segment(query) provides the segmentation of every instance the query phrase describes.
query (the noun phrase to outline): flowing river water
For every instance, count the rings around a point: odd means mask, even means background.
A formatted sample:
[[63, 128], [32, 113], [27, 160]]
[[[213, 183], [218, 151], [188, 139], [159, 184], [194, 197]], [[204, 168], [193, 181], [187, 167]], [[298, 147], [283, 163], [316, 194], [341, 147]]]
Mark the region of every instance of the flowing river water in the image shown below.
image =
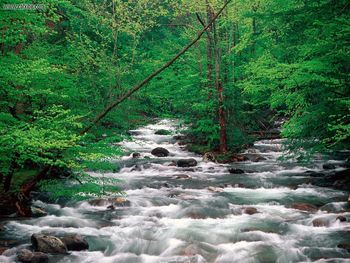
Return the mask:
[[[73, 203], [63, 206], [36, 201], [36, 204], [46, 209], [48, 215], [44, 217], [9, 221], [3, 226], [2, 238], [20, 240], [23, 247], [30, 245], [30, 236], [34, 233], [42, 232], [59, 236], [69, 233], [79, 234], [86, 238], [90, 246], [88, 251], [72, 252], [68, 255], [50, 255], [50, 262], [144, 263], [225, 263], [236, 262], [241, 263], [335, 262], [350, 262], [348, 250], [336, 247], [341, 243], [350, 243], [350, 214], [347, 202], [348, 193], [330, 188], [309, 185], [310, 175], [304, 171], [320, 171], [323, 163], [315, 161], [307, 167], [291, 161], [280, 162], [276, 159], [282, 155], [281, 140], [267, 140], [257, 141], [249, 152], [257, 153], [266, 159], [258, 162], [245, 161], [228, 164], [221, 164], [203, 161], [202, 157], [188, 151], [174, 139], [172, 135], [155, 135], [158, 129], [175, 130], [177, 126], [176, 122], [169, 120], [162, 120], [155, 124], [148, 125], [137, 130], [131, 131], [133, 139], [120, 144], [131, 152], [138, 152], [141, 156], [136, 159], [130, 155], [114, 161], [123, 167], [118, 173], [105, 173], [104, 177], [118, 178], [123, 181], [119, 184], [125, 192], [128, 203], [114, 209], [107, 209], [108, 204], [90, 203], [86, 201]], [[199, 164], [195, 167], [185, 168], [174, 166], [172, 161], [185, 158], [195, 158]], [[151, 155], [151, 150], [156, 147], [164, 147], [170, 152], [170, 156], [159, 158]], [[14, 262], [17, 247], [9, 250], [0, 258], [0, 262]], [[297, 203], [305, 203], [317, 206], [318, 211], [304, 211], [292, 208]], [[228, 168], [243, 169], [243, 174], [229, 174]], [[345, 216], [349, 222], [341, 222], [336, 218], [340, 215]], [[90, 173], [94, 176], [102, 176], [98, 173]]]

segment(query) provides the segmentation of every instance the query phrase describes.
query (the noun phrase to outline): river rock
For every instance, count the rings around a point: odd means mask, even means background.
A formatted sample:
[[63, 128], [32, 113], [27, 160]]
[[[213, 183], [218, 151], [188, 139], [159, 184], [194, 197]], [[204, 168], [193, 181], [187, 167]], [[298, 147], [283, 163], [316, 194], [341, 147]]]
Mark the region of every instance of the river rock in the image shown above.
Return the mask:
[[31, 236], [31, 240], [33, 248], [37, 251], [47, 253], [53, 253], [66, 254], [67, 252], [67, 248], [65, 245], [59, 238], [52, 236], [40, 234], [34, 234]]
[[216, 187], [210, 186], [208, 188], [209, 191], [214, 192], [223, 192], [224, 190], [224, 189], [220, 187]]
[[31, 208], [32, 217], [42, 217], [47, 215], [47, 212], [42, 208], [37, 207], [33, 206]]
[[2, 255], [5, 251], [9, 249], [8, 247], [0, 247], [0, 255]]
[[108, 201], [105, 199], [99, 198], [97, 199], [89, 200], [88, 203], [93, 206], [104, 206], [108, 204]]
[[252, 207], [247, 207], [246, 208], [245, 207], [243, 211], [245, 214], [252, 215], [258, 213], [258, 210], [256, 208]]
[[181, 159], [177, 160], [177, 163], [176, 163], [178, 167], [193, 167], [197, 165], [197, 161], [193, 158], [189, 158], [191, 159]]
[[162, 147], [156, 147], [158, 148], [154, 148], [151, 152], [152, 155], [159, 157], [165, 157], [169, 155], [169, 151], [166, 149]]
[[350, 243], [341, 243], [340, 245], [339, 243], [337, 247], [340, 248], [347, 250], [349, 253], [350, 251]]
[[33, 252], [27, 249], [21, 249], [17, 254], [17, 259], [19, 262], [28, 263], [47, 263], [49, 260], [48, 255], [45, 254], [41, 252]]
[[235, 168], [229, 168], [228, 170], [230, 174], [242, 174], [245, 172], [241, 169]]
[[327, 221], [323, 219], [317, 218], [318, 219], [314, 219], [312, 222], [313, 226], [316, 227], [325, 227], [329, 225]]
[[132, 158], [137, 159], [135, 158], [140, 158], [141, 156], [141, 154], [137, 152], [135, 152], [132, 154]]
[[231, 161], [234, 162], [238, 162], [247, 161], [249, 160], [248, 157], [247, 157], [243, 155], [234, 155], [231, 157]]
[[116, 198], [111, 198], [107, 200], [113, 204], [113, 205], [118, 206], [130, 206], [131, 202], [130, 204], [130, 201], [125, 198], [121, 197], [114, 197]]
[[258, 162], [266, 160], [266, 158], [258, 154], [245, 154], [245, 155], [248, 159], [249, 160], [253, 162]]
[[346, 217], [345, 217], [341, 215], [340, 215], [335, 219], [338, 220], [341, 222], [346, 222], [347, 221]]
[[328, 170], [332, 170], [336, 168], [337, 167], [333, 164], [325, 163], [327, 164], [323, 164], [322, 168], [323, 166], [323, 169]]
[[313, 205], [305, 203], [294, 203], [291, 207], [294, 209], [310, 212], [315, 212], [319, 209]]
[[68, 250], [77, 251], [86, 250], [89, 248], [89, 244], [88, 243], [84, 238], [79, 235], [73, 235], [69, 236], [66, 236], [60, 239], [62, 240], [62, 241], [66, 246]]

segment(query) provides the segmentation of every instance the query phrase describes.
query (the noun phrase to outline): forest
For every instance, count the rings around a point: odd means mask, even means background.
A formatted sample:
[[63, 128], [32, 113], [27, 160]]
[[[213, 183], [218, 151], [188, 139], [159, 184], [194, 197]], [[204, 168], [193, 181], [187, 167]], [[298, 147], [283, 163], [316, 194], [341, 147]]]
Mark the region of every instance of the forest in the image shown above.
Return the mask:
[[[217, 263], [234, 262], [346, 262], [350, 256], [350, 238], [347, 231], [350, 221], [350, 2], [346, 0], [45, 0], [36, 1], [0, 0], [0, 262], [213, 262]], [[319, 229], [325, 229], [321, 239]], [[79, 251], [65, 256], [71, 250]]]

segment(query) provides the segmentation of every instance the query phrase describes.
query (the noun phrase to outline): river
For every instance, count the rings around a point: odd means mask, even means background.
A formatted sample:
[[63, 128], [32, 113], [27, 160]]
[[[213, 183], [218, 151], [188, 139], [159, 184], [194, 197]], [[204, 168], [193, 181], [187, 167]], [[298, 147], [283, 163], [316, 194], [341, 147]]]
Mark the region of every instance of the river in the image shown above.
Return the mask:
[[[105, 173], [103, 176], [121, 179], [120, 185], [125, 192], [128, 202], [111, 210], [106, 208], [107, 204], [95, 205], [86, 201], [70, 203], [64, 206], [35, 201], [36, 205], [43, 207], [48, 212], [47, 216], [36, 218], [9, 221], [3, 226], [2, 239], [22, 240], [21, 248], [30, 245], [30, 236], [34, 233], [42, 232], [57, 235], [76, 233], [85, 237], [90, 246], [88, 251], [71, 252], [68, 256], [50, 255], [50, 262], [143, 263], [244, 263], [333, 262], [350, 262], [348, 250], [336, 247], [341, 243], [350, 243], [350, 214], [347, 200], [349, 193], [331, 188], [319, 187], [310, 184], [310, 176], [306, 171], [322, 171], [322, 161], [315, 161], [306, 166], [290, 161], [279, 162], [278, 158], [282, 155], [281, 140], [258, 140], [248, 152], [258, 154], [266, 159], [258, 162], [245, 161], [228, 164], [221, 164], [203, 161], [201, 156], [190, 152], [170, 135], [155, 135], [158, 129], [176, 130], [177, 122], [170, 120], [162, 120], [130, 132], [134, 139], [122, 142], [121, 146], [130, 152], [138, 152], [141, 156], [136, 159], [129, 155], [113, 161], [124, 167], [117, 173]], [[196, 167], [183, 168], [172, 165], [172, 161], [185, 158], [194, 158], [198, 163]], [[170, 152], [170, 156], [158, 158], [152, 155], [150, 151], [156, 147], [164, 147]], [[15, 247], [0, 257], [0, 262], [15, 262]], [[295, 208], [299, 203], [307, 203], [317, 207], [316, 211], [304, 211]], [[242, 169], [244, 174], [230, 174], [228, 168]], [[338, 215], [346, 217], [348, 222], [339, 222]], [[98, 173], [91, 173], [92, 176], [102, 176]]]

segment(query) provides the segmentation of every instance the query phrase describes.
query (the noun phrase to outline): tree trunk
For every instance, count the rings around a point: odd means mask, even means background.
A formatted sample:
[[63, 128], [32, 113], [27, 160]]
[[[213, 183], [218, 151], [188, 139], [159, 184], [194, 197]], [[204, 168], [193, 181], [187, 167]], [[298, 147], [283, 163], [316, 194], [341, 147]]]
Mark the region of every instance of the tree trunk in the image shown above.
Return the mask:
[[3, 187], [5, 191], [6, 192], [10, 190], [11, 186], [12, 179], [15, 171], [18, 165], [17, 166], [17, 161], [19, 157], [18, 154], [15, 154], [12, 158], [8, 172], [6, 177], [5, 178], [3, 183]]
[[21, 192], [24, 196], [29, 197], [30, 193], [39, 181], [43, 179], [50, 169], [52, 167], [48, 165], [46, 165], [33, 179], [26, 183], [21, 186]]
[[219, 149], [221, 153], [223, 153], [227, 152], [227, 145], [226, 126], [225, 113], [224, 108], [224, 104], [223, 87], [221, 79], [220, 60], [220, 49], [218, 45], [218, 36], [215, 22], [213, 25], [214, 37], [214, 51], [215, 73], [215, 87], [217, 92], [218, 100], [218, 116], [220, 128], [220, 144]]
[[[212, 71], [213, 49], [212, 30], [212, 26], [210, 26], [207, 31], [207, 85], [209, 92], [208, 100], [212, 95], [213, 86], [212, 83]], [[206, 1], [207, 15], [207, 21], [211, 21], [213, 16], [212, 11], [209, 5], [208, 1]]]

